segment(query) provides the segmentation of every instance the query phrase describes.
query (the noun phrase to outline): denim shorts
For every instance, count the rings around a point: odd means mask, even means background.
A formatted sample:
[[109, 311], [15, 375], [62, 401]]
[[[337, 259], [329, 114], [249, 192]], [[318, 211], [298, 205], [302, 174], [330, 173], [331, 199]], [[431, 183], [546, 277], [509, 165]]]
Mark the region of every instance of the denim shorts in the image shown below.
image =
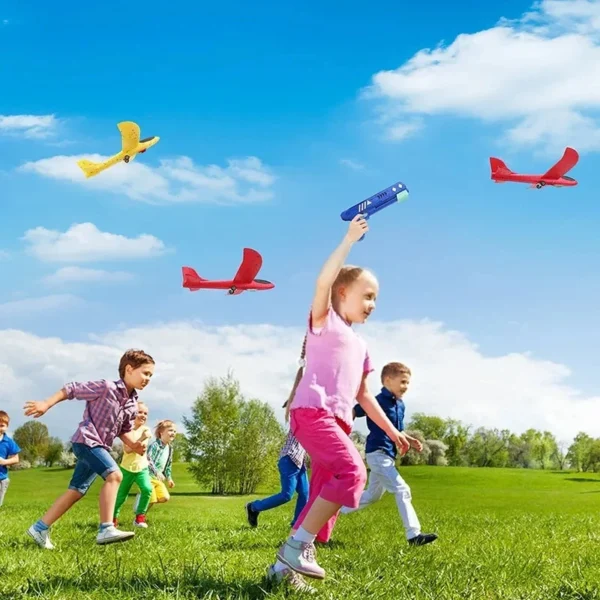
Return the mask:
[[101, 447], [92, 447], [79, 443], [72, 443], [72, 450], [76, 457], [77, 461], [73, 475], [68, 488], [85, 495], [98, 475], [104, 479], [112, 472], [119, 471], [119, 467], [113, 458], [105, 448]]

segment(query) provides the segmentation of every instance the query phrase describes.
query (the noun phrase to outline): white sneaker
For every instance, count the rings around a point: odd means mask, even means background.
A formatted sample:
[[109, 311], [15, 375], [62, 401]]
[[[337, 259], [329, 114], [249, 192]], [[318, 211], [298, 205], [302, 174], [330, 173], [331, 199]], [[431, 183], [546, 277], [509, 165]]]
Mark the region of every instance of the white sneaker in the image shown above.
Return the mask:
[[142, 528], [148, 528], [148, 524], [144, 521], [138, 521], [134, 518], [133, 522], [133, 526], [135, 527]]
[[112, 525], [102, 530], [104, 531], [99, 532], [96, 539], [97, 543], [102, 545], [107, 544], [126, 541], [134, 537], [135, 533], [122, 531]]
[[326, 572], [316, 561], [316, 551], [313, 543], [300, 542], [294, 539], [292, 535], [286, 541], [280, 548], [277, 557], [281, 562], [300, 574], [317, 579], [324, 579]]
[[268, 568], [267, 577], [275, 582], [287, 584], [287, 586], [296, 591], [309, 593], [310, 594], [314, 594], [317, 590], [306, 583], [301, 575], [288, 567], [281, 571], [275, 571], [273, 564]]
[[42, 532], [35, 530], [33, 525], [27, 530], [27, 534], [42, 548], [51, 550], [55, 548], [50, 540], [49, 533], [49, 529]]

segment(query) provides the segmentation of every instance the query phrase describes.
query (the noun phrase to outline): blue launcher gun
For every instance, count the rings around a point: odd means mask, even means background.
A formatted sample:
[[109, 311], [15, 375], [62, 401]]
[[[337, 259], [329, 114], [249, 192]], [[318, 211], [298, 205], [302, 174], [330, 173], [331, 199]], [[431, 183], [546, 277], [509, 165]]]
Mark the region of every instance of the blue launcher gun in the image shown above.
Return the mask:
[[[371, 196], [341, 213], [341, 219], [345, 221], [351, 221], [356, 215], [361, 214], [367, 220], [376, 213], [395, 203], [404, 201], [408, 198], [409, 194], [407, 187], [403, 183], [399, 182]], [[359, 241], [362, 241], [364, 234]]]

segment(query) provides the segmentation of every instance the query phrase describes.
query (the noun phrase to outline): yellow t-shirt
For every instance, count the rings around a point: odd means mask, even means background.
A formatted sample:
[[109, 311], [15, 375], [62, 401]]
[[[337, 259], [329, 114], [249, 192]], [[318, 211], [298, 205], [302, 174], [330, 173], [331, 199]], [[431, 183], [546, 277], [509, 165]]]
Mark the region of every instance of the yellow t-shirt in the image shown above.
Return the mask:
[[[141, 471], [148, 466], [147, 454], [140, 455], [135, 452], [130, 450], [128, 446], [124, 444], [124, 452], [121, 463], [121, 466], [128, 471], [136, 473]], [[151, 429], [147, 426], [141, 426], [140, 428], [134, 429], [130, 432], [135, 441], [140, 441], [140, 440], [146, 431], [146, 440], [150, 441], [152, 434]]]

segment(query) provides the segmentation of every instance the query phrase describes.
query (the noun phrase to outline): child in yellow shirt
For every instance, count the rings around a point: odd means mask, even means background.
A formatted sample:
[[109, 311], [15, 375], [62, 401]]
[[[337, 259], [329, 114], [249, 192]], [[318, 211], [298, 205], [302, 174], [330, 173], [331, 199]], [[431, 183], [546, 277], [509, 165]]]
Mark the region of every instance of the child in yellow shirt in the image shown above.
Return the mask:
[[[141, 491], [140, 499], [134, 508], [136, 515], [133, 525], [137, 527], [148, 528], [145, 517], [153, 490], [151, 481], [147, 454], [139, 455], [124, 444], [124, 452], [120, 467], [123, 477], [117, 494], [113, 522], [116, 528], [118, 521], [118, 516], [123, 505], [127, 499], [130, 489], [135, 482]], [[146, 424], [148, 417], [148, 407], [139, 400], [137, 404], [138, 409], [133, 428], [131, 433], [135, 440], [143, 443], [151, 438], [152, 434], [151, 429]]]

